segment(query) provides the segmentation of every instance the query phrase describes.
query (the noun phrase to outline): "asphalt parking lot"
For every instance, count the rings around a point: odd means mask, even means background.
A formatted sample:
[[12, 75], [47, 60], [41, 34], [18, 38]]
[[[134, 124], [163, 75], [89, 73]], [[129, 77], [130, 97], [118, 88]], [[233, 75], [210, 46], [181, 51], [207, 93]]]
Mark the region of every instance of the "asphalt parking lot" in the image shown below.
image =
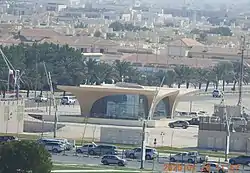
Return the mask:
[[[189, 172], [200, 172], [201, 169], [205, 163], [201, 164], [192, 164], [184, 163], [172, 162], [172, 164], [169, 160], [169, 155], [164, 154], [166, 155], [160, 155], [159, 158], [154, 159], [156, 160], [146, 160], [144, 166], [145, 164], [145, 169], [150, 169], [164, 172], [168, 171]], [[86, 154], [77, 154], [76, 152], [72, 151], [67, 151], [57, 154], [53, 153], [52, 158], [53, 162], [59, 163], [72, 164], [83, 164], [100, 165], [101, 163], [101, 156], [94, 156]], [[232, 166], [224, 162], [222, 162], [218, 163], [218, 161], [211, 160], [211, 162], [209, 159], [208, 163], [217, 163], [222, 166], [232, 170], [230, 171], [233, 173], [241, 172], [239, 173], [246, 173], [250, 172], [250, 168], [249, 166], [237, 165]], [[135, 169], [140, 167], [140, 159], [127, 159], [120, 153], [119, 152], [118, 156], [127, 160], [127, 164], [126, 167]]]

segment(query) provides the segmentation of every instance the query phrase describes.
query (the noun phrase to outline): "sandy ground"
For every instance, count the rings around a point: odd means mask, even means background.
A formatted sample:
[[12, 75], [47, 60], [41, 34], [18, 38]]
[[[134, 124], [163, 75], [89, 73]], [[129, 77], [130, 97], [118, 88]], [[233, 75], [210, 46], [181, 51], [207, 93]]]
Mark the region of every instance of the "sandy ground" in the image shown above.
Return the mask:
[[[153, 146], [154, 137], [158, 140], [157, 144], [159, 146], [163, 145], [165, 146], [186, 147], [196, 147], [197, 145], [198, 127], [191, 127], [187, 129], [171, 129], [167, 127], [163, 128], [158, 128], [150, 129], [150, 133], [148, 138], [146, 140]], [[87, 124], [85, 127], [85, 124], [63, 123], [67, 126], [57, 131], [58, 137], [81, 139], [82, 137], [90, 139], [95, 139], [93, 140], [98, 141], [100, 137], [100, 129], [106, 125], [99, 125]], [[203, 110], [212, 113], [213, 111], [214, 104], [219, 104], [222, 99], [211, 99], [211, 96], [206, 96], [200, 100], [193, 100], [190, 105], [190, 101], [182, 101], [178, 103], [177, 110], [182, 111], [190, 111], [190, 106], [192, 103], [192, 111], [196, 111]], [[59, 106], [58, 111], [64, 114], [80, 114], [80, 107], [76, 105], [77, 106]], [[237, 95], [233, 96], [226, 98], [225, 104], [233, 105], [237, 104]], [[250, 108], [250, 98], [246, 94], [243, 98], [243, 105]], [[129, 128], [140, 128], [138, 127], [126, 127]], [[47, 134], [52, 136], [52, 132]], [[165, 135], [161, 135], [162, 132]], [[38, 108], [41, 109], [46, 109], [44, 108]], [[168, 121], [173, 121], [172, 119]]]

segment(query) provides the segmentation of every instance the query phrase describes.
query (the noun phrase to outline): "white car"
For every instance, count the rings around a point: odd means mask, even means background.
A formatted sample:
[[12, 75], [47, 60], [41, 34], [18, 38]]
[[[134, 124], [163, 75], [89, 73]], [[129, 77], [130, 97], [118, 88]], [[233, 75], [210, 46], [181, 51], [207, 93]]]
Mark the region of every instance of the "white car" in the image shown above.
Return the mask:
[[207, 160], [208, 158], [207, 156], [203, 156], [199, 155], [199, 153], [195, 151], [193, 152], [182, 152], [172, 156], [170, 156], [170, 162], [180, 162], [195, 163], [201, 163]]
[[40, 95], [35, 98], [35, 102], [47, 102], [48, 100], [49, 99], [41, 95]]
[[77, 153], [89, 153], [90, 150], [98, 146], [94, 143], [90, 144], [86, 144], [80, 147], [77, 147], [76, 152]]
[[65, 144], [58, 142], [48, 142], [43, 144], [46, 150], [47, 150], [54, 153], [60, 153], [66, 150], [66, 148]]
[[[137, 158], [137, 159], [141, 157], [141, 148], [139, 147], [137, 148], [135, 148], [131, 150], [127, 150], [124, 152], [125, 156], [125, 157], [133, 159]], [[156, 149], [147, 147], [146, 146], [145, 153], [146, 151], [145, 155], [145, 159], [148, 160], [152, 160], [152, 159], [157, 157], [158, 155], [158, 153]]]
[[215, 97], [219, 98], [223, 96], [223, 92], [217, 89], [214, 89], [212, 93], [212, 96]]
[[76, 100], [71, 97], [73, 96], [63, 96], [61, 100], [61, 104], [66, 105], [74, 105], [76, 101]]

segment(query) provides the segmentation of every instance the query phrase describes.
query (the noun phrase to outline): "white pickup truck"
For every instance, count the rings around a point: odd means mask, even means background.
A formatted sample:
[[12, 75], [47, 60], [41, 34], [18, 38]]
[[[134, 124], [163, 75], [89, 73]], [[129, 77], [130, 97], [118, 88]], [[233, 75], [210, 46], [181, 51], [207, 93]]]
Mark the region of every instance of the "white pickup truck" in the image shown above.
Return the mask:
[[208, 156], [204, 156], [199, 154], [200, 153], [196, 151], [192, 151], [190, 152], [182, 152], [172, 156], [170, 156], [170, 161], [173, 162], [181, 162], [196, 163], [202, 163], [208, 160]]

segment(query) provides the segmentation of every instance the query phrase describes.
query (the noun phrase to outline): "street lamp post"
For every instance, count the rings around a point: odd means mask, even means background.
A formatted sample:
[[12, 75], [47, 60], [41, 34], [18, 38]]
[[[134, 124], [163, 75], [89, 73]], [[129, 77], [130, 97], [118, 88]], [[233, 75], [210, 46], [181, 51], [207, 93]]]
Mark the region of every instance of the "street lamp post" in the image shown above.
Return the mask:
[[165, 133], [164, 132], [160, 132], [162, 133], [161, 134], [160, 133], [161, 137], [162, 142], [161, 140], [162, 143], [162, 147], [164, 143], [164, 139]]
[[242, 99], [242, 85], [243, 81], [244, 69], [244, 58], [245, 42], [245, 36], [241, 36], [241, 57], [240, 68], [240, 72], [239, 87], [239, 92], [238, 105], [240, 108], [240, 113], [241, 115]]
[[144, 152], [145, 148], [145, 137], [146, 125], [146, 121], [144, 118], [142, 121], [143, 125], [142, 123], [142, 134], [141, 149], [141, 162], [140, 169], [144, 169], [145, 155], [145, 150]]
[[144, 169], [145, 153], [145, 139], [146, 127], [149, 119], [150, 121], [154, 112], [153, 111], [154, 106], [155, 108], [156, 101], [155, 101], [158, 94], [160, 90], [160, 89], [162, 86], [165, 79], [165, 76], [164, 76], [159, 87], [159, 89], [157, 86], [155, 93], [154, 98], [153, 96], [153, 101], [152, 101], [150, 109], [147, 116], [143, 117], [142, 122], [143, 120], [142, 129], [142, 133], [141, 150], [141, 164], [140, 169]]

